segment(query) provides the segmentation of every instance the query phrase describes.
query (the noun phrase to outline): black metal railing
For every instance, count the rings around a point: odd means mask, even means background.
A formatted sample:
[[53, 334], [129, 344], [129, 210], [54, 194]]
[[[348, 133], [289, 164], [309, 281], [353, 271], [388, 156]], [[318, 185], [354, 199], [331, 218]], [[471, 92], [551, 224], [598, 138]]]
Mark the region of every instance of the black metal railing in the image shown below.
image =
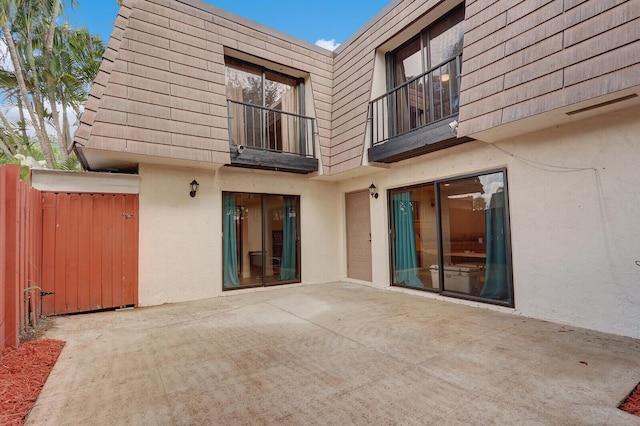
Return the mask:
[[369, 111], [371, 146], [382, 144], [388, 140], [427, 125], [457, 114], [459, 106], [460, 84], [461, 55], [458, 55], [434, 67], [420, 76], [408, 81], [370, 102]]
[[311, 158], [316, 158], [315, 145], [315, 119], [279, 110], [236, 101], [228, 100], [228, 116], [230, 144], [237, 146], [241, 146], [245, 148], [300, 155]]

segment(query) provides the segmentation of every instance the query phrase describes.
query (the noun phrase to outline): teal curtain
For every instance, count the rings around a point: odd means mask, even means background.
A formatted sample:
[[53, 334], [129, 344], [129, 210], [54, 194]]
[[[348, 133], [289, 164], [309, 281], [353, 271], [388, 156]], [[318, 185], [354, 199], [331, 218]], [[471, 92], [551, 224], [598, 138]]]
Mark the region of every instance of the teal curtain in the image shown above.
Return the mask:
[[279, 280], [286, 281], [295, 280], [297, 277], [297, 222], [296, 201], [296, 197], [285, 196], [283, 200], [283, 243], [281, 261], [281, 266]]
[[510, 280], [510, 275], [507, 263], [507, 252], [505, 226], [505, 195], [502, 190], [492, 195], [489, 206], [485, 213], [486, 237], [487, 248], [486, 257], [486, 262], [485, 283], [480, 295], [481, 297], [498, 300], [503, 300], [512, 303], [512, 298]]
[[395, 283], [422, 288], [424, 287], [417, 274], [418, 270], [414, 222], [414, 204], [412, 200], [412, 193], [408, 191], [399, 193], [393, 194], [392, 200], [393, 206], [393, 213], [395, 232], [394, 265]]
[[223, 196], [223, 282], [224, 288], [233, 288], [239, 286], [238, 271], [237, 246], [236, 237], [236, 209], [235, 194], [225, 193]]

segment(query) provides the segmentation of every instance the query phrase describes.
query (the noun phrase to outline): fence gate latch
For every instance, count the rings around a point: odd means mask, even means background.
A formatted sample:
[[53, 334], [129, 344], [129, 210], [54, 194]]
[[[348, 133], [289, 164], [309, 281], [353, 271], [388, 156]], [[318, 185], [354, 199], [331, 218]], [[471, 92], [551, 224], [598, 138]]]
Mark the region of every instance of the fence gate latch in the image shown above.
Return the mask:
[[122, 213], [123, 216], [127, 219], [131, 218], [133, 217], [133, 213]]

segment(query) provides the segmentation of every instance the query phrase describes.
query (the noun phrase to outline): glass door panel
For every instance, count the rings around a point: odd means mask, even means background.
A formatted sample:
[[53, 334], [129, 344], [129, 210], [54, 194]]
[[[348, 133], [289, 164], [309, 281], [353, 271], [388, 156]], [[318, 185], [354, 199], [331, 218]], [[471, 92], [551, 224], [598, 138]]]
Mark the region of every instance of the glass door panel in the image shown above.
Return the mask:
[[271, 283], [299, 281], [299, 256], [298, 197], [292, 196], [284, 196], [266, 195], [265, 200], [265, 231], [263, 236], [265, 243], [265, 256], [266, 262], [265, 283]]
[[483, 188], [478, 176], [439, 184], [442, 228], [443, 260], [444, 290], [478, 296], [482, 287], [486, 256], [484, 210]]
[[438, 261], [437, 242], [437, 228], [434, 189], [432, 185], [408, 190], [393, 191], [391, 197], [393, 224], [393, 283], [395, 284], [420, 288], [440, 288], [436, 270], [435, 276], [430, 272], [433, 267], [437, 268]]
[[284, 214], [283, 207], [283, 196], [267, 195], [265, 198], [265, 224], [263, 238], [265, 242], [265, 263], [266, 267], [265, 278], [265, 283], [273, 283], [279, 281], [281, 263], [282, 259], [283, 219]]
[[443, 258], [444, 290], [475, 296], [511, 302], [511, 274], [507, 259], [507, 246], [504, 177], [503, 172], [498, 172], [439, 184], [442, 228]]
[[259, 285], [263, 282], [262, 251], [262, 203], [261, 196], [256, 194], [243, 194], [223, 193], [223, 267], [224, 277], [223, 284], [225, 289]]
[[416, 247], [419, 272], [420, 279], [426, 288], [439, 289], [439, 281], [437, 272], [438, 258], [437, 227], [437, 218], [434, 185], [430, 186], [422, 187], [414, 189], [414, 213], [416, 240]]

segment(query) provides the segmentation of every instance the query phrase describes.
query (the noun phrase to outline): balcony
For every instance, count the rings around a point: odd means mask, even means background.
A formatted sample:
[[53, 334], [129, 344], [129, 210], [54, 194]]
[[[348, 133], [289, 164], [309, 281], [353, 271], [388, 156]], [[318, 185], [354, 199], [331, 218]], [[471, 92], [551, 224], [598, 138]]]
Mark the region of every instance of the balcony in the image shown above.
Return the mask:
[[369, 111], [371, 146], [368, 151], [369, 161], [390, 163], [462, 143], [471, 139], [457, 137], [448, 124], [458, 117], [460, 90], [460, 72], [462, 60], [461, 55], [457, 55], [413, 79], [408, 81], [370, 102]]
[[318, 170], [318, 161], [316, 157], [315, 142], [315, 119], [283, 111], [279, 109], [257, 106], [252, 104], [228, 100], [228, 118], [231, 161], [231, 166], [254, 168], [308, 174]]

